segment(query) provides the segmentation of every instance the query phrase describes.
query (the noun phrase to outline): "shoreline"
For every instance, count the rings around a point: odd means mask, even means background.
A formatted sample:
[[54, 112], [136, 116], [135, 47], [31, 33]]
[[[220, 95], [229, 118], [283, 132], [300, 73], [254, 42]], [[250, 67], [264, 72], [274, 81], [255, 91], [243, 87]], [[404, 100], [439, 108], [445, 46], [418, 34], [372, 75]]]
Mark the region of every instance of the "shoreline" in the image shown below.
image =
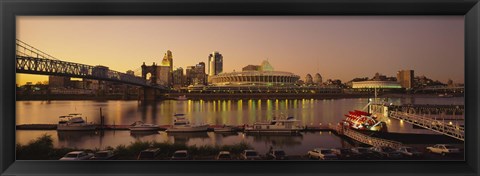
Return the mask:
[[[279, 99], [315, 99], [319, 100], [328, 99], [342, 99], [365, 98], [373, 98], [374, 94], [357, 94], [343, 93], [337, 94], [333, 93], [321, 94], [285, 94], [281, 93], [269, 94], [260, 94], [256, 93], [250, 94], [225, 94], [221, 93], [213, 94], [189, 93], [170, 93], [160, 97], [155, 101], [172, 100], [177, 100], [178, 97], [185, 95], [188, 100], [239, 100], [252, 99], [256, 100]], [[140, 101], [137, 96], [123, 96], [119, 95], [107, 96], [78, 95], [31, 95], [28, 97], [17, 95], [16, 101], [80, 101], [84, 100], [101, 101], [119, 100], [132, 101]], [[377, 98], [446, 98], [444, 99], [451, 98], [464, 97], [464, 94], [456, 95], [452, 97], [441, 97], [436, 94], [411, 94], [389, 93], [377, 95]]]

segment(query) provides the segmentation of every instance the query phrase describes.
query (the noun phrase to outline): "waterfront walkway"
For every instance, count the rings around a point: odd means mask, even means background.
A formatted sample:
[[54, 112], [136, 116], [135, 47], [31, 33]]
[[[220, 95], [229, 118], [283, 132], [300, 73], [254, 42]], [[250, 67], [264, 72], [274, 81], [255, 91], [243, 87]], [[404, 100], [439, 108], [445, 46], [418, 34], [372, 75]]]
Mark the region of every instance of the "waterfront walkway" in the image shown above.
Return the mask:
[[399, 120], [428, 129], [448, 136], [464, 141], [464, 128], [459, 125], [453, 124], [451, 122], [447, 123], [445, 121], [441, 121], [427, 117], [422, 116], [420, 115], [412, 114], [404, 112], [391, 111], [389, 114], [389, 117], [392, 118]]
[[404, 146], [402, 143], [395, 141], [379, 138], [373, 137], [369, 135], [359, 132], [358, 131], [343, 127], [344, 126], [335, 127], [338, 134], [342, 134], [347, 137], [351, 139], [355, 140], [361, 143], [369, 145], [376, 147], [380, 147], [385, 146], [391, 147], [395, 149], [399, 149], [400, 147]]

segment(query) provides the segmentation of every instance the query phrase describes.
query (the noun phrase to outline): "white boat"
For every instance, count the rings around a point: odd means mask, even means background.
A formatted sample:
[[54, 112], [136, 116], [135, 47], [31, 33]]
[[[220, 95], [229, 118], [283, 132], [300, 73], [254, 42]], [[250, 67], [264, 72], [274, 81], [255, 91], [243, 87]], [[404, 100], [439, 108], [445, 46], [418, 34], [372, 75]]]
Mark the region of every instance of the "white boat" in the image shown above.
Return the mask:
[[149, 124], [145, 123], [142, 121], [136, 121], [136, 122], [132, 124], [129, 128], [131, 131], [157, 131], [159, 130], [159, 126], [154, 124]]
[[74, 113], [75, 114], [71, 114], [64, 116], [59, 116], [60, 120], [57, 125], [57, 130], [62, 131], [76, 131], [91, 130], [95, 130], [97, 126], [96, 124], [92, 123], [93, 122], [88, 123], [82, 118], [82, 114]]
[[258, 122], [253, 124], [253, 126], [249, 126], [245, 127], [245, 132], [248, 133], [263, 133], [284, 134], [293, 134], [297, 133], [302, 129], [298, 124], [299, 121], [293, 118], [293, 117], [289, 117], [285, 119], [276, 119], [272, 120], [269, 122]]
[[185, 96], [187, 95], [183, 95], [176, 98], [176, 99], [180, 101], [188, 100], [189, 99]]
[[172, 127], [167, 128], [166, 132], [202, 132], [207, 131], [207, 130], [209, 126], [208, 124], [191, 124], [184, 116], [184, 114], [175, 114], [174, 117], [176, 119], [174, 119]]
[[447, 93], [443, 94], [438, 94], [438, 97], [444, 98], [448, 98], [455, 97], [451, 94], [448, 94]]

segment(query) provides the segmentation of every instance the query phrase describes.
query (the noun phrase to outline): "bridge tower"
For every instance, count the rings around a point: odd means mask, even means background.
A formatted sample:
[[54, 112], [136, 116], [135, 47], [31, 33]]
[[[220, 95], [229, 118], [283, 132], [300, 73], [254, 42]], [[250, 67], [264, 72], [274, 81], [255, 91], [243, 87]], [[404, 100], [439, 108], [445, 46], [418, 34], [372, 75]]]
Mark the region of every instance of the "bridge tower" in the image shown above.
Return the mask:
[[[158, 85], [157, 79], [157, 69], [158, 67], [156, 63], [154, 62], [151, 66], [147, 66], [144, 61], [141, 67], [142, 71], [142, 78], [146, 80], [148, 85], [149, 83], [151, 86], [155, 86]], [[154, 101], [157, 99], [157, 95], [159, 95], [158, 90], [154, 88], [145, 86], [146, 87], [141, 88], [139, 94], [139, 100], [149, 102]], [[150, 76], [148, 80], [147, 79], [147, 75], [150, 74]]]
[[154, 85], [158, 84], [157, 83], [157, 66], [155, 62], [151, 65], [153, 66], [146, 66], [144, 61], [141, 67], [142, 69], [142, 78], [148, 81], [147, 78], [147, 74], [149, 74], [151, 75], [149, 79], [151, 83], [149, 84]]

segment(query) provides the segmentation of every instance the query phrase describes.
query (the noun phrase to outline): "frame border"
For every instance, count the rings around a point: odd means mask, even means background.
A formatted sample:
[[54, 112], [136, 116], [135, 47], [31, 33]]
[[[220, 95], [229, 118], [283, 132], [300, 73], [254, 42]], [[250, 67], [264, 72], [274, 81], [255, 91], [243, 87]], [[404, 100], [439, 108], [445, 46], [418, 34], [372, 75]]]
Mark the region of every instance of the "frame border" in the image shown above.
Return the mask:
[[[318, 174], [329, 175], [422, 175], [479, 175], [479, 122], [477, 118], [479, 114], [479, 79], [480, 17], [480, 5], [477, 0], [319, 0], [248, 0], [244, 1], [238, 0], [223, 1], [219, 0], [142, 0], [138, 1], [130, 0], [107, 0], [103, 1], [83, 0], [0, 0], [0, 37], [1, 41], [0, 48], [1, 57], [0, 62], [0, 106], [0, 171], [1, 175], [138, 175], [242, 175], [246, 174], [257, 175], [314, 175]], [[246, 162], [236, 161], [225, 162], [205, 161], [190, 161], [179, 163], [172, 161], [154, 161], [150, 162], [128, 161], [103, 161], [71, 162], [45, 161], [15, 161], [15, 86], [15, 33], [16, 29], [15, 17], [21, 15], [101, 15], [132, 15], [136, 16], [153, 15], [201, 15], [205, 16], [218, 15], [248, 16], [257, 15], [292, 15], [296, 16], [309, 15], [465, 15], [465, 81], [466, 124], [465, 161], [349, 161], [327, 162], [292, 161], [281, 162], [263, 161]], [[367, 170], [363, 168], [374, 168]]]

